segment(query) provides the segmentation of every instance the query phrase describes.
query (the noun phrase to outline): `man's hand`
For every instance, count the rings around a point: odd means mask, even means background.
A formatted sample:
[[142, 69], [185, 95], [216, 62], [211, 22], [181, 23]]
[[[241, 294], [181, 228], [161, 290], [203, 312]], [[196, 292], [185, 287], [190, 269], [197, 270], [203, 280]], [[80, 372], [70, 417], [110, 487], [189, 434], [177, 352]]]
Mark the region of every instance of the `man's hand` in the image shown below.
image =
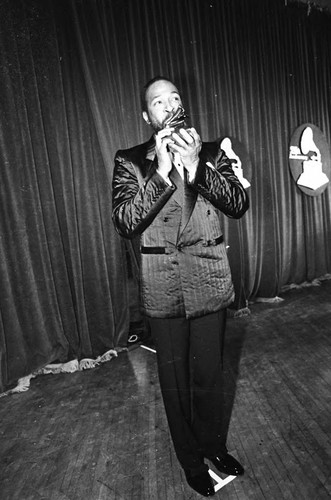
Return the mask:
[[172, 136], [174, 142], [169, 144], [169, 147], [171, 151], [179, 153], [184, 167], [189, 173], [189, 181], [194, 179], [199, 162], [199, 154], [201, 150], [202, 144], [201, 138], [197, 132], [194, 128], [184, 129], [183, 128], [179, 130], [179, 133], [173, 133]]
[[171, 137], [171, 135], [174, 129], [172, 128], [165, 128], [157, 133], [155, 136], [156, 143], [155, 148], [156, 155], [158, 160], [158, 166], [157, 171], [164, 179], [168, 181], [170, 172], [172, 168], [172, 162], [171, 155], [168, 148], [171, 144], [175, 143]]

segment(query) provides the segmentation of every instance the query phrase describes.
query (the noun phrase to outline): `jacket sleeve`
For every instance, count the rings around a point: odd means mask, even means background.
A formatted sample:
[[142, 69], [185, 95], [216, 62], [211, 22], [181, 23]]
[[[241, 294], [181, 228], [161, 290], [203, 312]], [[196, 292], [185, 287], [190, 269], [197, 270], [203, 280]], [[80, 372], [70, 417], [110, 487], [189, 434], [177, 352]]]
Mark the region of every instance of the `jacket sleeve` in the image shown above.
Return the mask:
[[118, 151], [115, 156], [115, 163], [112, 187], [112, 216], [115, 227], [118, 233], [122, 236], [128, 238], [132, 238], [141, 233], [148, 227], [176, 189], [175, 186], [168, 185], [164, 179], [154, 170], [152, 174], [139, 182], [137, 172], [140, 169], [126, 156], [125, 151]]
[[239, 219], [246, 212], [249, 207], [249, 199], [246, 191], [233, 171], [230, 161], [218, 144], [216, 155], [201, 154], [197, 172], [195, 178], [189, 185], [198, 192], [218, 209], [229, 217]]

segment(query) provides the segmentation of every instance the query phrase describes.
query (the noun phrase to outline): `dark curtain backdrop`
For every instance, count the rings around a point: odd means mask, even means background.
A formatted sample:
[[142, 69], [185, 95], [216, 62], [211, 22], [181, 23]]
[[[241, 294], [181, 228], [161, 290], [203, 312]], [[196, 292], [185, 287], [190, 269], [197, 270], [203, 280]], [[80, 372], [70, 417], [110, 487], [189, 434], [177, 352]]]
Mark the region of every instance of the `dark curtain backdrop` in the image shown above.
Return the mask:
[[164, 74], [175, 80], [182, 92], [192, 122], [206, 141], [228, 136], [239, 142], [247, 153], [248, 160], [243, 172], [250, 182], [251, 209], [240, 222], [224, 218], [224, 227], [237, 295], [235, 307], [240, 308], [256, 297], [275, 297], [285, 285], [312, 280], [331, 273], [331, 215], [330, 186], [318, 197], [307, 197], [293, 183], [288, 164], [288, 147], [292, 132], [303, 123], [312, 123], [320, 128], [330, 144], [331, 76], [331, 15], [311, 8], [277, 0], [0, 0], [1, 139], [0, 338], [0, 391], [14, 384], [16, 380], [51, 362], [100, 356], [107, 350], [126, 346], [133, 297], [129, 301], [128, 248], [114, 231], [111, 221], [111, 181], [114, 155], [117, 149], [131, 146], [147, 139], [151, 133], [141, 118], [139, 96], [142, 85], [155, 74]]

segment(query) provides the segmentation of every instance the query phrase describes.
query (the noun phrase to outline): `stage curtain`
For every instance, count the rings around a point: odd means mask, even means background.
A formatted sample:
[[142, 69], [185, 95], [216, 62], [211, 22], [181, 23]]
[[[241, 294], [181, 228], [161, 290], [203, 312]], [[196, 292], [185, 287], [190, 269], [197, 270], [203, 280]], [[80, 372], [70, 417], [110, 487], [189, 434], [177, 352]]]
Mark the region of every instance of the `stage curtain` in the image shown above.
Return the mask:
[[132, 301], [138, 302], [138, 294], [129, 300], [127, 259], [138, 247], [121, 241], [111, 224], [111, 179], [115, 152], [148, 139], [151, 132], [141, 118], [139, 94], [143, 84], [151, 77], [162, 74], [174, 79], [181, 91], [190, 120], [205, 141], [228, 136], [239, 142], [247, 153], [247, 163], [242, 166], [249, 181], [250, 211], [239, 221], [222, 218], [236, 290], [235, 308], [241, 308], [257, 297], [274, 298], [287, 284], [307, 282], [331, 272], [331, 217], [330, 184], [319, 197], [308, 197], [300, 191], [292, 180], [288, 164], [288, 148], [291, 135], [298, 126], [307, 122], [315, 124], [330, 140], [331, 72], [331, 15], [315, 8], [277, 0], [216, 0], [3, 0], [0, 5], [1, 138], [0, 343], [1, 391], [18, 379], [51, 362], [96, 357], [109, 350], [126, 346]]
[[127, 273], [122, 241], [115, 232], [111, 220], [111, 187], [92, 115], [81, 65], [72, 38], [73, 23], [67, 24], [65, 2], [60, 10], [56, 2], [9, 2], [1, 2], [1, 155], [1, 237], [0, 241], [1, 291], [1, 390], [15, 386], [17, 379], [24, 377], [46, 365], [63, 363], [73, 360], [95, 359], [110, 351], [115, 355], [118, 349], [126, 348], [129, 329], [129, 311]]
[[[327, 140], [330, 136], [330, 14], [304, 5], [274, 0], [270, 2], [237, 0], [229, 2], [195, 0], [111, 1], [83, 2], [72, 1], [79, 50], [91, 101], [96, 110], [94, 117], [104, 152], [111, 158], [116, 150], [146, 140], [150, 132], [140, 116], [139, 92], [143, 84], [151, 77], [160, 74], [174, 79], [182, 92], [191, 122], [207, 141], [227, 136], [238, 140], [248, 154], [249, 163], [244, 170], [252, 184], [248, 189], [251, 200], [251, 211], [239, 222], [224, 218], [224, 227], [236, 290], [236, 307], [240, 308], [256, 296], [275, 298], [285, 284], [305, 282], [329, 273], [331, 262], [330, 187], [318, 198], [303, 195], [291, 178], [288, 162], [289, 141], [296, 127], [308, 121], [321, 128]], [[110, 161], [109, 176], [113, 165]]]

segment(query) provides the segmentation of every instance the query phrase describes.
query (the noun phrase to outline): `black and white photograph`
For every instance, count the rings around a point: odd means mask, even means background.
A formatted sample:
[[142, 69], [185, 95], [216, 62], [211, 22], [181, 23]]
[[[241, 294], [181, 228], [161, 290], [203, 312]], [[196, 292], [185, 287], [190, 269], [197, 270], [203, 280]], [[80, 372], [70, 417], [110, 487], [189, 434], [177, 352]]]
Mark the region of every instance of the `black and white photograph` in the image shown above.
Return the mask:
[[331, 0], [0, 0], [0, 500], [197, 500], [208, 497], [223, 500], [331, 500]]

